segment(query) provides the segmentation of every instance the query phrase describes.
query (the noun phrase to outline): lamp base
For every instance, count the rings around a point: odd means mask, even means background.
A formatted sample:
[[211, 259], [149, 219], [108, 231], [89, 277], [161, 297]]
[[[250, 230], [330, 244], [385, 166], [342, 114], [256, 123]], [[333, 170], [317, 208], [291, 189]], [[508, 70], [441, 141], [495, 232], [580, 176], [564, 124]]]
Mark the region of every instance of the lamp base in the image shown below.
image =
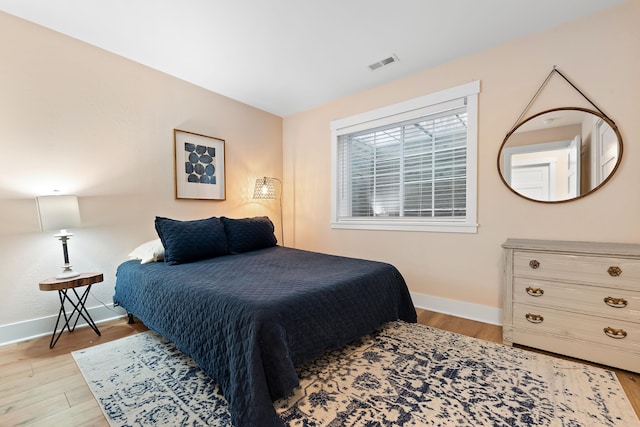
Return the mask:
[[71, 265], [66, 264], [63, 268], [63, 272], [62, 272], [56, 276], [56, 279], [67, 279], [79, 276], [81, 274], [72, 270]]

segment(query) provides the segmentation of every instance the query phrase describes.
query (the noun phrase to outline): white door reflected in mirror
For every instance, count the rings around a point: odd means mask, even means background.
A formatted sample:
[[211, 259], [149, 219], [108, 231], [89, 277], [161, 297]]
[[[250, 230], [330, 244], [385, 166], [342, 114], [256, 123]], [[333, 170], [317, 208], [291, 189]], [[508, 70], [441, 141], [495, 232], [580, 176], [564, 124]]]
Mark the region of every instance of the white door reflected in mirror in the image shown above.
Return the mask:
[[604, 184], [614, 173], [620, 161], [622, 150], [622, 142], [615, 124], [606, 117], [590, 110], [575, 108], [560, 108], [539, 113], [522, 122], [504, 140], [498, 158], [498, 165], [501, 177], [505, 184], [517, 194], [531, 200], [543, 202], [561, 202], [575, 199], [590, 193]]

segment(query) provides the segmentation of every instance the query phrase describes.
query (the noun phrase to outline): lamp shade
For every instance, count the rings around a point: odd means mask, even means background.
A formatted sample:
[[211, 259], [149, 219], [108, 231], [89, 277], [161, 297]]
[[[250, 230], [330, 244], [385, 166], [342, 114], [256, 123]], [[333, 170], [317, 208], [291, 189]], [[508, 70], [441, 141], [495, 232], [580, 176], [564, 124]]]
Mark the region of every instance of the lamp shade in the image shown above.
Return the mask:
[[272, 178], [265, 177], [257, 179], [254, 190], [253, 199], [276, 199], [275, 182], [276, 181]]
[[77, 227], [81, 224], [78, 201], [76, 196], [64, 195], [54, 195], [52, 196], [41, 196], [36, 198], [41, 229], [43, 231], [58, 230]]

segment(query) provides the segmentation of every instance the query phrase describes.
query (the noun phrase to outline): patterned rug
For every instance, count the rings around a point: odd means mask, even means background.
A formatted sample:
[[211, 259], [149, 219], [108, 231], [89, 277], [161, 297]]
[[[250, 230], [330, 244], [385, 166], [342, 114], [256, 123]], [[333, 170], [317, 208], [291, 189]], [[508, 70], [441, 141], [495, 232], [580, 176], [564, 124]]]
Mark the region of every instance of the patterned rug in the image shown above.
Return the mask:
[[[626, 426], [640, 426], [640, 423], [613, 372], [523, 350], [504, 346], [420, 325], [391, 321], [372, 334], [303, 366], [298, 371], [302, 385], [289, 397], [274, 403], [286, 426]], [[217, 385], [204, 374], [195, 363], [153, 331], [139, 334], [72, 353], [111, 426], [137, 426], [160, 425], [183, 426], [230, 426], [227, 405]]]

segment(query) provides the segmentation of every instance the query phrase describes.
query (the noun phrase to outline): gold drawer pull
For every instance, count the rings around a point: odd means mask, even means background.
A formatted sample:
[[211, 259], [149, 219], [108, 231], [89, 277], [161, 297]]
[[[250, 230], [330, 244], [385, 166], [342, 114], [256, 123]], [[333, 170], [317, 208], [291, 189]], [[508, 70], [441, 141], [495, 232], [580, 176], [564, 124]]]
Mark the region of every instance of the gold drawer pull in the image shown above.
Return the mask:
[[615, 277], [620, 276], [622, 273], [622, 271], [620, 267], [616, 266], [610, 266], [607, 271], [610, 276]]
[[616, 308], [623, 308], [627, 306], [628, 304], [627, 300], [623, 298], [616, 298], [608, 296], [604, 298], [604, 301], [608, 306]]
[[540, 264], [539, 261], [535, 260], [531, 260], [529, 263], [530, 268], [535, 269], [539, 268]]
[[623, 339], [627, 337], [627, 332], [622, 329], [617, 329], [609, 327], [607, 327], [603, 329], [603, 330], [606, 335], [611, 338], [618, 339]]
[[529, 322], [534, 323], [542, 323], [544, 319], [543, 316], [535, 314], [527, 313], [525, 316], [525, 317]]
[[544, 294], [544, 290], [540, 288], [528, 287], [526, 289], [527, 294], [531, 296], [538, 297], [542, 296]]

